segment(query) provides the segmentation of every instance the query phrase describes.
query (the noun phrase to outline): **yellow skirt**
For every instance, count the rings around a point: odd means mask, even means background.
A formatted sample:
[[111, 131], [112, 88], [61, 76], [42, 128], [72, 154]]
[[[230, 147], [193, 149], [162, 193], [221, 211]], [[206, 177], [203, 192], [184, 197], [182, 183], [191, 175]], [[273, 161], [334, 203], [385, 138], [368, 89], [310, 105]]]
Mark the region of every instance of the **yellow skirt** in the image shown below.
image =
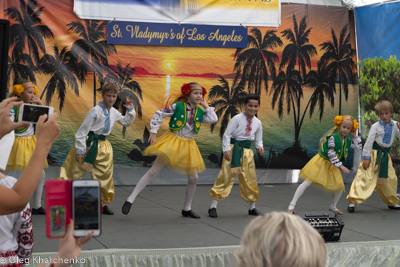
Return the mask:
[[322, 185], [326, 189], [330, 191], [337, 191], [345, 189], [342, 176], [340, 170], [333, 165], [330, 161], [326, 160], [317, 154], [303, 167], [300, 173], [300, 178], [307, 180], [307, 179]]
[[[11, 152], [8, 161], [6, 169], [8, 171], [17, 171], [15, 170], [21, 171], [25, 169], [31, 157], [36, 146], [36, 138], [35, 134], [30, 136], [15, 136], [15, 138]], [[47, 159], [45, 162], [44, 168], [48, 167]]]
[[158, 138], [156, 144], [151, 145], [144, 150], [143, 155], [145, 156], [156, 155], [162, 158], [168, 167], [182, 173], [192, 174], [201, 172], [205, 170], [205, 166], [204, 162], [194, 138], [189, 138], [181, 137], [173, 133], [168, 131]]

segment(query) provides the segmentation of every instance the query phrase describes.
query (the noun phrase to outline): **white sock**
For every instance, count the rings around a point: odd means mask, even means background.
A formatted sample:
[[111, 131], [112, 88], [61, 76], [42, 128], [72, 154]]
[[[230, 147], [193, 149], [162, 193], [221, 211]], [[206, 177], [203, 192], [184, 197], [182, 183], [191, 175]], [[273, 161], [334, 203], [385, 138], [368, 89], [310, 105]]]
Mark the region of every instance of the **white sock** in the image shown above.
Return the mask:
[[351, 203], [347, 206], [350, 207], [355, 207], [355, 204], [353, 203]]
[[250, 202], [249, 205], [249, 209], [252, 210], [255, 208], [255, 202]]
[[211, 204], [210, 209], [215, 208], [217, 208], [218, 200], [213, 200]]
[[127, 199], [128, 202], [133, 203], [138, 194], [143, 190], [146, 186], [160, 171], [164, 166], [166, 164], [160, 159], [162, 158], [157, 157], [151, 168], [147, 171], [145, 175], [141, 178], [131, 194]]
[[187, 183], [185, 198], [183, 210], [187, 211], [191, 210], [191, 205], [194, 195], [196, 188], [198, 177], [197, 173], [189, 175], [188, 176], [188, 185]]
[[394, 207], [400, 207], [400, 205], [398, 204], [393, 205], [395, 206], [391, 206]]
[[333, 194], [331, 202], [330, 209], [335, 210], [338, 208], [336, 206], [338, 202], [343, 191], [341, 190], [339, 191], [337, 191]]
[[43, 189], [45, 181], [45, 173], [43, 169], [42, 172], [36, 188], [33, 195], [33, 208], [35, 208], [36, 209], [41, 207], [42, 206], [41, 201]]
[[307, 180], [300, 184], [297, 188], [292, 200], [290, 203], [289, 208], [291, 210], [293, 210], [298, 200], [309, 186], [312, 184], [310, 183], [308, 183]]

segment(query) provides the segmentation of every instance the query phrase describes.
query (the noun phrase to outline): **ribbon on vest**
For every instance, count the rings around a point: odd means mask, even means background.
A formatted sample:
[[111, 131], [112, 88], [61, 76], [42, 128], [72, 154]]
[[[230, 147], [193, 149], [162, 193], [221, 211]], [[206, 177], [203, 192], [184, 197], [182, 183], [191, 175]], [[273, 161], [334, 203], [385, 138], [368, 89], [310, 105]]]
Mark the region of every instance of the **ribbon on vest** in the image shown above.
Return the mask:
[[[92, 131], [91, 130], [88, 134], [88, 138], [86, 142], [87, 151], [86, 154], [84, 162], [81, 166], [84, 169], [90, 172], [91, 172], [95, 161], [98, 150], [98, 140], [104, 141], [106, 140], [106, 136], [102, 135], [98, 135], [96, 134]], [[93, 144], [91, 146], [91, 144], [93, 140]]]
[[376, 150], [377, 150], [377, 154], [376, 165], [380, 165], [378, 164], [381, 163], [381, 166], [379, 172], [379, 178], [384, 178], [384, 179], [388, 177], [388, 168], [389, 156], [389, 152], [391, 147], [382, 147], [375, 142], [373, 144], [373, 149]]
[[233, 144], [231, 164], [231, 173], [235, 173], [235, 174], [243, 172], [241, 170], [241, 164], [243, 156], [243, 149], [246, 148], [250, 148], [251, 146], [252, 141], [248, 140], [243, 140], [239, 141], [233, 138], [231, 138], [231, 140], [230, 144]]

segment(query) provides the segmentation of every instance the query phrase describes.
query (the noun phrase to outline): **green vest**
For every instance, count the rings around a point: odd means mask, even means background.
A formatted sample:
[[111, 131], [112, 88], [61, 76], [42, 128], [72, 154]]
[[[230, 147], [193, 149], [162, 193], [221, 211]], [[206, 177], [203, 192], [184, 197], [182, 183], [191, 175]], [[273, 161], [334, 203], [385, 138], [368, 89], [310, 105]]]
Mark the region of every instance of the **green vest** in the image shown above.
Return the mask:
[[[181, 129], [185, 126], [187, 122], [187, 118], [186, 103], [181, 102], [177, 102], [176, 105], [174, 113], [171, 118], [169, 124], [169, 129], [175, 131], [177, 131]], [[200, 108], [201, 107], [196, 106], [195, 110], [194, 119], [194, 126], [196, 133], [198, 133], [200, 128], [203, 116], [205, 112], [206, 111]]]
[[324, 158], [324, 159], [329, 160], [328, 153], [328, 139], [332, 136], [334, 137], [335, 145], [335, 151], [336, 155], [340, 161], [345, 162], [347, 158], [348, 152], [351, 144], [351, 140], [350, 138], [346, 136], [344, 144], [343, 145], [342, 141], [339, 136], [339, 133], [335, 133], [330, 136], [326, 136], [326, 141], [323, 145], [319, 152], [319, 155]]
[[[15, 106], [13, 107], [14, 113], [14, 122], [18, 122], [19, 112], [19, 106]], [[20, 134], [26, 132], [28, 130], [29, 126], [23, 129], [18, 130], [14, 130], [14, 131], [16, 134]]]

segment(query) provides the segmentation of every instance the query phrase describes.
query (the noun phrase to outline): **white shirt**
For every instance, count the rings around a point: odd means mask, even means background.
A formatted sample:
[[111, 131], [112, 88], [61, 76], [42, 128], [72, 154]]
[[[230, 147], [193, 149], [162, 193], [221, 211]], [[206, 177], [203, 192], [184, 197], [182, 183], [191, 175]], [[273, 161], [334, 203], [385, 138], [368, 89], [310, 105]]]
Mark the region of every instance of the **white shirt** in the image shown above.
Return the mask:
[[117, 122], [122, 125], [127, 127], [131, 125], [135, 119], [136, 115], [135, 109], [132, 106], [124, 117], [119, 111], [112, 107], [109, 109], [108, 113], [110, 116], [110, 126], [109, 130], [104, 134], [103, 130], [105, 126], [106, 117], [101, 106], [98, 105], [89, 110], [82, 124], [75, 135], [75, 145], [77, 154], [84, 154], [86, 151], [86, 137], [91, 130], [98, 135], [109, 135], [113, 129], [116, 121]]
[[382, 147], [390, 147], [393, 143], [395, 135], [397, 135], [400, 140], [400, 132], [397, 126], [397, 122], [392, 120], [393, 123], [390, 141], [389, 143], [383, 143], [383, 138], [385, 134], [384, 130], [384, 126], [380, 125], [379, 121], [375, 123], [371, 126], [367, 140], [365, 143], [364, 148], [362, 153], [362, 157], [370, 159], [372, 149], [374, 141], [379, 145]]
[[[26, 131], [22, 133], [19, 134], [15, 133], [15, 136], [31, 136], [35, 134], [34, 129], [34, 127], [32, 123], [30, 123], [30, 125]], [[11, 109], [9, 115], [10, 118], [13, 122], [15, 118], [15, 114], [14, 109]]]
[[230, 146], [231, 137], [239, 141], [248, 140], [255, 141], [256, 148], [263, 147], [262, 132], [263, 133], [261, 121], [257, 117], [253, 116], [252, 120], [250, 136], [246, 136], [247, 118], [244, 113], [240, 113], [232, 118], [227, 127], [224, 134], [223, 139], [223, 152], [231, 151]]
[[[150, 122], [151, 130], [150, 132], [156, 134], [159, 128], [162, 124], [162, 120], [166, 117], [170, 117], [174, 114], [176, 103], [175, 103], [168, 107], [163, 109], [157, 110], [155, 114]], [[195, 109], [188, 105], [187, 106], [187, 122], [185, 126], [181, 129], [177, 131], [171, 131], [178, 135], [186, 138], [190, 138], [196, 135], [196, 132], [194, 126], [193, 118]], [[208, 123], [214, 123], [218, 122], [218, 117], [214, 111], [215, 107], [210, 107], [206, 109], [201, 122]]]
[[[21, 258], [30, 258], [31, 256], [33, 244], [33, 236], [31, 214], [29, 203], [28, 203], [24, 210], [20, 212], [0, 216], [0, 252], [17, 252], [17, 255]], [[5, 187], [12, 188], [17, 181], [14, 177], [8, 176], [0, 180], [0, 184]], [[4, 263], [4, 261], [9, 259], [6, 257], [1, 259], [0, 266]], [[20, 242], [23, 240], [25, 242]]]

